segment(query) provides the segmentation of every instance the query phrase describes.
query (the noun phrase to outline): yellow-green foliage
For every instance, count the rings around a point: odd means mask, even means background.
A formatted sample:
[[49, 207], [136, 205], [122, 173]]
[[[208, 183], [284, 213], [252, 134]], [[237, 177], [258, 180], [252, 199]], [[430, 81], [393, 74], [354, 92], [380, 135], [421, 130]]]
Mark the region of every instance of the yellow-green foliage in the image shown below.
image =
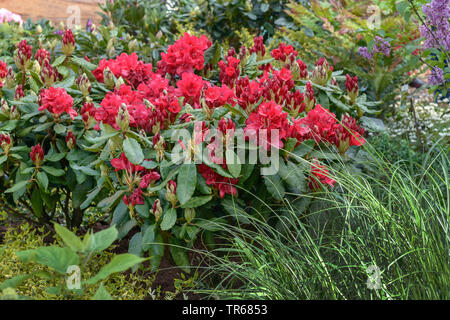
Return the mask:
[[[0, 248], [0, 283], [15, 276], [46, 270], [47, 268], [35, 263], [25, 264], [19, 261], [14, 252], [23, 250], [34, 249], [45, 245], [43, 239], [45, 235], [43, 228], [36, 229], [27, 224], [23, 224], [15, 228], [11, 228], [5, 233], [2, 246]], [[118, 273], [110, 276], [103, 284], [114, 299], [125, 300], [140, 300], [148, 296], [155, 275], [144, 278], [136, 274], [128, 274]], [[16, 293], [20, 296], [26, 296], [35, 299], [52, 300], [64, 298], [46, 292], [46, 288], [58, 285], [37, 277], [32, 277], [17, 287]], [[109, 251], [105, 251], [102, 255], [90, 260], [85, 272], [84, 278], [89, 278], [97, 273], [101, 267], [108, 263], [113, 253]], [[97, 286], [87, 289], [82, 299], [89, 299], [94, 296]], [[3, 298], [14, 298], [14, 291], [4, 289]]]

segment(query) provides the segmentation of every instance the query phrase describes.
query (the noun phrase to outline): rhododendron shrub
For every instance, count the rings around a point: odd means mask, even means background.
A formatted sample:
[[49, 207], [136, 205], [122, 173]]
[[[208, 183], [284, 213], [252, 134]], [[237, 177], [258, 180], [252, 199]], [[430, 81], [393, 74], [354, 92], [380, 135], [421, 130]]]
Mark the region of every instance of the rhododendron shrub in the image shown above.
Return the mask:
[[363, 111], [350, 103], [358, 97], [358, 77], [343, 77], [326, 59], [319, 59], [311, 69], [301, 59], [300, 52], [283, 43], [270, 52], [260, 37], [251, 48], [231, 49], [223, 56], [219, 44], [214, 44], [205, 36], [196, 37], [186, 34], [167, 48], [156, 65], [147, 64], [135, 53], [122, 53], [110, 59], [102, 59], [96, 63], [75, 56], [76, 35], [66, 29], [61, 36], [63, 50], [59, 56], [52, 56], [46, 48], [34, 48], [26, 42], [21, 42], [14, 56], [15, 66], [0, 62], [1, 101], [0, 114], [0, 183], [5, 211], [25, 215], [47, 225], [52, 220], [63, 221], [71, 228], [81, 227], [86, 221], [86, 212], [102, 213], [119, 231], [119, 238], [131, 232], [130, 251], [139, 255], [150, 255], [152, 266], [157, 267], [164, 251], [161, 246], [163, 239], [175, 245], [170, 249], [176, 262], [181, 265], [189, 265], [186, 253], [176, 248], [192, 245], [200, 234], [211, 238], [214, 228], [211, 220], [228, 218], [230, 223], [245, 222], [244, 214], [258, 214], [258, 219], [275, 219], [266, 205], [308, 197], [334, 187], [333, 160], [350, 161], [345, 155], [348, 150], [364, 145], [364, 130], [356, 121]]

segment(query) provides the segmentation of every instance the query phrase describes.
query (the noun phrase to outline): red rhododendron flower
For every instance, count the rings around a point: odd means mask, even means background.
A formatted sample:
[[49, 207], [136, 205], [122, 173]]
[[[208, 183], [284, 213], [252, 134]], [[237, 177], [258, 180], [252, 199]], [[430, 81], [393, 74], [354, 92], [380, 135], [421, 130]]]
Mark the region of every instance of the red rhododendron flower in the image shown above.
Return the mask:
[[125, 154], [126, 153], [122, 153], [120, 158], [115, 158], [111, 160], [111, 164], [115, 169], [115, 171], [124, 170], [125, 170], [130, 173], [140, 172], [145, 170], [145, 168], [141, 166], [132, 164], [127, 158]]
[[212, 44], [210, 40], [204, 35], [200, 37], [192, 36], [186, 32], [184, 35], [173, 44], [168, 47], [167, 53], [161, 53], [161, 59], [157, 65], [159, 73], [163, 74], [168, 73], [174, 75], [181, 75], [186, 72], [190, 73], [194, 72], [194, 69], [199, 70], [203, 69], [204, 65], [204, 53]]
[[[328, 141], [330, 135], [334, 134], [335, 125], [337, 122], [335, 115], [328, 110], [324, 108], [319, 104], [314, 107], [315, 108], [310, 111], [305, 118], [299, 119], [294, 120], [292, 136], [296, 138], [300, 142], [306, 139], [313, 139], [317, 142], [324, 141]], [[303, 129], [307, 127], [307, 130]]]
[[147, 187], [160, 179], [160, 175], [158, 172], [154, 171], [144, 175], [141, 180], [139, 186], [139, 188], [144, 189], [149, 188]]
[[0, 82], [2, 82], [6, 77], [8, 72], [8, 68], [7, 64], [3, 61], [0, 60]]
[[311, 165], [311, 172], [309, 180], [309, 188], [314, 191], [318, 190], [321, 186], [325, 184], [334, 187], [335, 180], [333, 179], [329, 176], [329, 172], [325, 165], [321, 165], [319, 161], [318, 160], [314, 158]]
[[133, 53], [129, 55], [125, 53], [121, 53], [116, 59], [107, 60], [103, 58], [99, 63], [99, 65], [93, 72], [94, 75], [99, 82], [104, 82], [103, 75], [104, 70], [107, 68], [113, 73], [116, 78], [122, 77], [128, 84], [135, 88], [141, 83], [149, 80], [153, 76], [152, 68], [152, 64], [145, 64], [144, 62], [140, 61], [136, 53]]
[[[261, 104], [256, 112], [252, 113], [246, 121], [246, 126], [244, 131], [258, 141], [258, 144], [263, 146], [267, 151], [271, 145], [277, 148], [282, 148], [283, 144], [282, 140], [290, 135], [290, 126], [287, 118], [288, 114], [284, 112], [281, 106], [272, 101], [268, 101]], [[276, 139], [272, 138], [272, 130], [276, 130], [278, 136]], [[260, 133], [262, 131], [266, 138], [261, 138]]]
[[219, 65], [220, 71], [219, 80], [224, 84], [229, 85], [227, 86], [233, 87], [236, 80], [239, 76], [240, 72], [239, 67], [240, 60], [231, 56], [227, 56], [225, 61], [222, 60], [218, 62], [218, 67]]
[[[236, 185], [239, 181], [239, 179], [233, 179], [224, 177], [215, 172], [213, 169], [204, 164], [197, 165], [198, 172], [202, 175], [206, 182], [206, 184], [211, 186], [214, 188], [219, 190], [219, 194], [222, 199], [226, 194], [234, 195], [233, 196], [237, 194], [237, 188], [233, 185]], [[226, 168], [226, 166], [224, 163], [223, 167]]]
[[223, 87], [213, 86], [205, 90], [205, 101], [209, 108], [216, 108], [222, 106], [226, 104], [234, 105], [236, 103], [234, 102], [235, 96], [234, 91], [225, 85], [221, 86]]
[[205, 84], [203, 78], [192, 73], [187, 73], [187, 72], [183, 74], [181, 80], [177, 81], [178, 95], [185, 97], [185, 101], [195, 107], [199, 107], [200, 106], [199, 102], [202, 89]]
[[336, 123], [328, 139], [330, 143], [335, 144], [340, 152], [342, 154], [346, 152], [350, 146], [360, 146], [365, 143], [365, 139], [363, 137], [365, 130], [357, 125], [355, 119], [348, 115], [344, 115], [342, 119], [341, 123]]
[[73, 108], [73, 98], [68, 94], [64, 88], [60, 88], [50, 87], [49, 89], [45, 89], [41, 90], [38, 100], [40, 106], [38, 111], [48, 110], [55, 117], [59, 117], [63, 112], [67, 112], [73, 120], [77, 116], [77, 112]]
[[271, 54], [274, 59], [277, 60], [285, 62], [287, 58], [291, 55], [295, 56], [294, 57], [298, 55], [298, 53], [291, 45], [287, 45], [283, 43], [280, 43], [277, 49], [272, 50]]

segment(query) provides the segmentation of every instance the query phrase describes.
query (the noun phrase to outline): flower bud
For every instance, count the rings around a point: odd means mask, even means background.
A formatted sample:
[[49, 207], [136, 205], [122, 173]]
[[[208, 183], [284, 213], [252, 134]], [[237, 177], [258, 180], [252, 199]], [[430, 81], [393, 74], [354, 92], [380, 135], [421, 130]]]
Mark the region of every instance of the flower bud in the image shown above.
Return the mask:
[[44, 159], [44, 153], [42, 148], [40, 144], [36, 144], [38, 145], [33, 146], [30, 153], [30, 157], [36, 167], [40, 167], [40, 165]]
[[12, 68], [10, 68], [12, 67], [8, 68], [6, 78], [6, 84], [9, 89], [11, 89], [15, 87], [15, 74]]
[[14, 98], [15, 100], [19, 100], [24, 97], [24, 93], [23, 88], [21, 84], [17, 85], [19, 86], [16, 86]]
[[0, 136], [0, 146], [5, 154], [8, 154], [10, 149], [12, 146], [12, 142], [9, 134], [7, 133], [1, 133]]
[[113, 89], [115, 86], [115, 79], [114, 75], [111, 70], [110, 71], [109, 67], [108, 67], [104, 69], [103, 74], [104, 82], [107, 88], [109, 89]]
[[37, 25], [36, 30], [37, 34], [41, 34], [43, 31], [42, 27], [39, 25]]
[[74, 50], [75, 48], [75, 40], [72, 32], [71, 29], [66, 29], [62, 40], [62, 51], [66, 56], [70, 56]]
[[130, 117], [128, 112], [127, 107], [125, 103], [122, 103], [118, 111], [118, 113], [116, 117], [116, 123], [122, 132], [126, 132], [128, 130], [130, 121]]
[[82, 93], [84, 97], [88, 96], [90, 92], [92, 87], [90, 82], [86, 74], [84, 72], [82, 75], [77, 78], [76, 82], [79, 89]]
[[162, 209], [159, 198], [154, 202], [152, 209], [153, 213], [155, 216], [155, 221], [158, 222], [162, 215], [163, 210]]
[[20, 119], [20, 112], [17, 107], [18, 106], [12, 106], [10, 112], [10, 120], [16, 120]]
[[10, 108], [6, 100], [2, 100], [1, 103], [0, 108], [0, 112], [4, 114], [5, 115], [9, 115], [10, 111]]
[[312, 81], [317, 84], [322, 85], [326, 85], [328, 81], [331, 77], [333, 68], [329, 65], [328, 61], [324, 58], [320, 58], [316, 64], [312, 74]]
[[311, 82], [308, 81], [306, 84], [305, 91], [305, 110], [307, 114], [315, 105], [316, 101], [316, 100], [314, 96], [314, 93], [313, 88]]
[[48, 60], [44, 60], [41, 72], [41, 79], [44, 84], [47, 88], [51, 87], [55, 82], [61, 79], [61, 76], [55, 68], [53, 68]]
[[19, 44], [15, 55], [14, 58], [16, 66], [21, 70], [26, 71], [31, 61], [32, 49], [31, 45], [28, 45], [27, 40], [22, 40]]
[[172, 205], [174, 208], [178, 200], [177, 197], [176, 193], [177, 185], [175, 181], [174, 180], [170, 180], [167, 185], [165, 194], [167, 201], [169, 201]]
[[352, 78], [352, 77], [347, 74], [346, 75], [346, 80], [345, 85], [347, 92], [348, 97], [353, 104], [358, 96], [359, 91], [358, 82], [358, 77], [356, 76]]
[[69, 150], [71, 150], [75, 147], [76, 143], [76, 139], [73, 133], [74, 132], [69, 131], [67, 135], [65, 140], [66, 142], [66, 144]]

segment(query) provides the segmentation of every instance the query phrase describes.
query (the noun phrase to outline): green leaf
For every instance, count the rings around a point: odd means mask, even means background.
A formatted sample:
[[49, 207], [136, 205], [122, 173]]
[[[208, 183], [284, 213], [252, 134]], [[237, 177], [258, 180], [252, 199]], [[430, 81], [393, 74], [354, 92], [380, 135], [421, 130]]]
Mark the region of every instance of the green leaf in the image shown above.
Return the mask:
[[36, 175], [39, 186], [45, 191], [47, 191], [49, 182], [48, 178], [45, 172], [41, 172], [41, 171], [36, 174], [38, 175]]
[[100, 253], [109, 247], [110, 247], [113, 242], [117, 239], [118, 235], [118, 230], [113, 226], [111, 227], [103, 230], [96, 233], [92, 235], [92, 243], [90, 248], [85, 248], [85, 250], [93, 251], [99, 253]]
[[43, 205], [39, 190], [40, 189], [34, 188], [31, 198], [31, 202], [34, 214], [39, 218], [42, 217], [43, 213]]
[[164, 213], [163, 218], [163, 219], [160, 226], [163, 231], [171, 229], [174, 226], [177, 219], [177, 213], [175, 208], [170, 208]]
[[144, 155], [140, 145], [135, 139], [131, 138], [128, 138], [124, 140], [123, 145], [124, 151], [127, 158], [130, 162], [136, 165], [138, 165], [142, 163], [144, 159]]
[[276, 174], [274, 175], [267, 175], [263, 176], [263, 179], [268, 191], [274, 198], [278, 200], [282, 200], [285, 194], [285, 189], [281, 182], [280, 177]]
[[304, 157], [307, 154], [312, 151], [316, 143], [314, 140], [305, 140], [292, 151], [293, 152], [291, 153], [300, 158]]
[[233, 150], [227, 149], [225, 153], [227, 167], [229, 171], [234, 178], [238, 178], [240, 174], [241, 170], [241, 164], [239, 159], [235, 152]]
[[186, 248], [182, 247], [180, 242], [177, 238], [173, 237], [171, 237], [169, 241], [171, 245], [170, 246], [170, 252], [172, 257], [174, 261], [184, 272], [189, 273], [190, 273], [190, 263]]
[[6, 190], [5, 193], [12, 193], [21, 190], [23, 188], [25, 188], [28, 183], [28, 180], [24, 180], [26, 181], [21, 181], [17, 183], [12, 187]]
[[164, 255], [164, 241], [162, 235], [158, 233], [155, 238], [148, 251], [149, 253], [149, 257], [152, 268], [152, 272], [157, 270]]
[[126, 191], [127, 190], [118, 190], [115, 194], [109, 197], [104, 199], [98, 203], [97, 207], [104, 209], [102, 210], [106, 210], [118, 200]]
[[8, 159], [7, 155], [4, 155], [0, 157], [0, 165], [7, 161], [7, 157]]
[[212, 199], [212, 195], [207, 195], [209, 196], [203, 196], [193, 197], [185, 203], [185, 204], [180, 207], [182, 208], [195, 208], [203, 205], [207, 203]]
[[185, 204], [192, 196], [195, 193], [197, 174], [196, 166], [193, 162], [188, 164], [182, 164], [180, 169], [178, 173], [177, 182], [177, 189], [176, 191], [177, 197], [181, 205]]
[[71, 62], [88, 70], [91, 71], [95, 70], [98, 67], [94, 64], [89, 62], [82, 58], [74, 57], [72, 57], [71, 60]]
[[110, 263], [109, 263], [100, 270], [99, 273], [85, 282], [88, 286], [96, 283], [109, 277], [112, 273], [122, 272], [148, 259], [145, 258], [141, 258], [133, 254], [126, 253], [119, 255], [113, 257]]
[[55, 132], [56, 133], [62, 135], [66, 132], [66, 126], [63, 125], [59, 123], [57, 124], [56, 124], [53, 128]]
[[51, 167], [47, 166], [43, 166], [42, 169], [52, 176], [56, 176], [57, 177], [65, 175], [66, 172], [64, 170]]
[[92, 300], [113, 300], [112, 296], [109, 293], [105, 287], [104, 287], [102, 283], [100, 286], [93, 297]]
[[66, 245], [71, 249], [76, 252], [82, 252], [83, 250], [83, 245], [80, 239], [72, 232], [63, 226], [59, 225], [58, 223], [54, 223], [54, 227], [56, 232], [61, 238]]
[[142, 240], [142, 250], [145, 251], [149, 250], [151, 246], [155, 239], [155, 225], [150, 225], [143, 231]]
[[62, 56], [57, 57], [52, 64], [52, 67], [56, 67], [60, 65], [65, 61], [66, 57], [65, 55], [60, 55]]
[[74, 251], [67, 247], [63, 248], [55, 246], [49, 246], [47, 247], [41, 247], [37, 249], [33, 250], [20, 251], [16, 253], [16, 254], [21, 261], [26, 263], [32, 261], [45, 265], [53, 269], [57, 272], [61, 274], [66, 274], [68, 267], [72, 265], [79, 265], [79, 257]]

